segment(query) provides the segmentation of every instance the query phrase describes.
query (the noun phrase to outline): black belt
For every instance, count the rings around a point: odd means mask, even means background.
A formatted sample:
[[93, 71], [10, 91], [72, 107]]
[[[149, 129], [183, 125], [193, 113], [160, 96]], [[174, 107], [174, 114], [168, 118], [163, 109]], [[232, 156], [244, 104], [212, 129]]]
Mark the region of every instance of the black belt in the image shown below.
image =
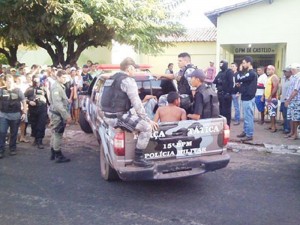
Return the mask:
[[109, 118], [113, 119], [118, 118], [125, 114], [126, 113], [114, 113], [112, 114], [104, 113], [104, 116], [107, 118]]
[[222, 91], [218, 91], [218, 95], [230, 95], [232, 94]]

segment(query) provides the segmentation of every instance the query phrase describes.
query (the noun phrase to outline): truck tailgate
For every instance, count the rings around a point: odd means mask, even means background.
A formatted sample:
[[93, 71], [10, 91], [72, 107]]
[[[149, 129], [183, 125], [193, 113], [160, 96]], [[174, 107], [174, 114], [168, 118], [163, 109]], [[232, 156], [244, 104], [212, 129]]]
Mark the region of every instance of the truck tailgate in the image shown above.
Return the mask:
[[224, 124], [227, 120], [222, 117], [218, 118], [180, 121], [176, 123], [160, 123], [160, 130], [153, 133], [149, 143], [145, 151], [145, 159], [165, 159], [180, 158], [195, 157], [204, 155], [221, 154], [224, 149], [223, 140], [224, 128]]

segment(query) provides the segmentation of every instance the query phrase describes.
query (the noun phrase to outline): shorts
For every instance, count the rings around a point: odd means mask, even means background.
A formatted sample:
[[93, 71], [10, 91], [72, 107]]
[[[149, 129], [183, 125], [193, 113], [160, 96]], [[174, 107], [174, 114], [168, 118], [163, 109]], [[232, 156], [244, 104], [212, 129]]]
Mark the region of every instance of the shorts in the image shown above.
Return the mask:
[[77, 99], [78, 99], [78, 104], [79, 108], [82, 108], [83, 104], [84, 95], [79, 95]]
[[78, 109], [79, 107], [79, 99], [77, 98], [78, 99], [73, 99], [72, 104], [72, 108], [74, 109]]
[[296, 121], [300, 121], [300, 101], [292, 101], [289, 105], [287, 111], [287, 120]]
[[273, 117], [277, 115], [278, 101], [276, 98], [272, 98], [271, 102], [267, 102], [268, 115], [271, 117]]
[[263, 101], [262, 103], [261, 98], [263, 96], [259, 95], [257, 96], [255, 96], [255, 103], [257, 108], [259, 112], [264, 112], [265, 110], [265, 102]]

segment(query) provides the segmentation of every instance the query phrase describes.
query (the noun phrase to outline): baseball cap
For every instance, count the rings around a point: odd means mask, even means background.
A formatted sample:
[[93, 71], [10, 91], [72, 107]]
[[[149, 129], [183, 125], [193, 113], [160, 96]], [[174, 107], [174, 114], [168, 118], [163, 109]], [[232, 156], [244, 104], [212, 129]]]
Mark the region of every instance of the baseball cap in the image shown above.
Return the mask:
[[300, 69], [300, 64], [298, 63], [294, 63], [291, 65], [291, 69]]
[[85, 64], [84, 63], [83, 68], [88, 68], [89, 66]]
[[204, 70], [198, 69], [194, 70], [190, 75], [190, 77], [194, 77], [199, 79], [200, 81], [204, 82], [204, 81], [206, 77], [203, 71]]
[[290, 72], [291, 70], [291, 65], [289, 65], [282, 70], [285, 72]]
[[71, 71], [76, 71], [76, 68], [75, 67], [71, 67], [70, 70]]
[[10, 71], [11, 72], [15, 72], [18, 71], [14, 68], [11, 68]]

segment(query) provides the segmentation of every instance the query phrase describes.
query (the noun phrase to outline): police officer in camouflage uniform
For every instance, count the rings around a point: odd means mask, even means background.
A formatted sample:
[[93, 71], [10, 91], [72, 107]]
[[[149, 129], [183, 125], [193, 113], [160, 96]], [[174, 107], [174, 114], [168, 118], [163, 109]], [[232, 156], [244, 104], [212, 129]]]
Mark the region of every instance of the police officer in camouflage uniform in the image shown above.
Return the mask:
[[14, 79], [12, 75], [6, 75], [5, 80], [6, 86], [0, 88], [0, 158], [3, 158], [4, 156], [6, 137], [8, 128], [10, 128], [10, 138], [9, 145], [10, 155], [16, 155], [16, 143], [20, 121], [25, 119], [26, 111], [27, 113], [27, 108], [25, 99], [24, 95], [20, 89], [15, 86]]
[[71, 117], [68, 111], [68, 99], [65, 92], [64, 81], [65, 83], [65, 71], [59, 70], [56, 75], [57, 79], [50, 87], [50, 99], [49, 97], [50, 104], [50, 108], [49, 112], [52, 129], [51, 144], [50, 142], [51, 148], [51, 160], [56, 159], [56, 162], [60, 163], [69, 162], [70, 160], [63, 155], [61, 149], [61, 143], [66, 124], [71, 122]]
[[40, 149], [44, 149], [43, 142], [42, 142], [45, 135], [45, 132], [47, 120], [47, 98], [46, 91], [44, 87], [40, 85], [40, 79], [38, 75], [36, 75], [32, 77], [32, 86], [27, 89], [25, 93], [25, 97], [27, 98], [27, 102], [29, 109], [29, 122], [31, 125], [31, 129], [32, 131], [31, 136], [35, 138], [34, 143], [32, 143]]
[[105, 120], [111, 127], [120, 127], [130, 131], [138, 131], [139, 134], [135, 151], [135, 155], [133, 163], [135, 166], [144, 167], [151, 167], [153, 164], [144, 159], [144, 150], [147, 146], [153, 129], [157, 129], [159, 125], [149, 119], [146, 113], [141, 100], [139, 97], [137, 84], [133, 78], [136, 66], [135, 62], [130, 58], [125, 58], [120, 65], [121, 72], [119, 72], [110, 77], [105, 83], [101, 99], [101, 105], [104, 112]]

